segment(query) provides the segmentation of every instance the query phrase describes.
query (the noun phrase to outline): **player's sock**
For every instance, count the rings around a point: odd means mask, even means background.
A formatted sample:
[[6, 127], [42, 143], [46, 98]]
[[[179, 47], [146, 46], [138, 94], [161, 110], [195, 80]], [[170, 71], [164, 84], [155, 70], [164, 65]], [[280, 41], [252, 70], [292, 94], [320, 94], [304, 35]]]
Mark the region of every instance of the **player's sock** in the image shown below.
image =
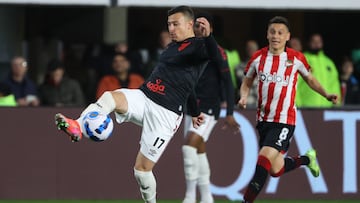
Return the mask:
[[284, 171], [285, 173], [293, 170], [300, 167], [302, 165], [308, 165], [310, 161], [308, 157], [306, 156], [299, 156], [295, 157], [286, 157], [284, 160]]
[[184, 165], [184, 169], [186, 184], [186, 190], [185, 197], [183, 203], [196, 201], [196, 186], [198, 175], [199, 166], [198, 165], [198, 160], [197, 149], [193, 147], [186, 145], [182, 146]]
[[80, 123], [81, 123], [81, 118], [82, 120], [83, 116], [92, 111], [98, 111], [106, 115], [112, 112], [116, 108], [116, 104], [114, 99], [112, 95], [109, 91], [107, 91], [102, 94], [102, 95], [96, 102], [91, 104], [82, 112], [80, 117], [76, 120]]
[[140, 187], [140, 191], [143, 199], [146, 203], [156, 203], [156, 181], [152, 171], [141, 171], [134, 169], [134, 175]]
[[200, 202], [203, 203], [213, 203], [214, 201], [213, 197], [210, 190], [210, 169], [209, 164], [206, 153], [200, 153], [199, 155], [198, 153], [199, 166], [199, 170], [197, 182], [200, 194], [201, 200]]
[[255, 173], [252, 179], [249, 184], [247, 189], [244, 195], [244, 201], [247, 202], [252, 203], [260, 192], [265, 183], [269, 173], [271, 166], [271, 164], [269, 160], [264, 156], [259, 155], [256, 166]]

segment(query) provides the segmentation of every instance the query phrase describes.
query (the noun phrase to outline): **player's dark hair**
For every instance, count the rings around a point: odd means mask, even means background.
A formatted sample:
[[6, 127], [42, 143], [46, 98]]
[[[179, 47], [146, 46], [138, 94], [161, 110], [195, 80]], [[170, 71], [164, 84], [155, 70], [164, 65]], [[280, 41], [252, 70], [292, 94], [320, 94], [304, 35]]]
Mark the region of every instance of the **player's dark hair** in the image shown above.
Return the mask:
[[169, 11], [168, 9], [168, 16], [178, 13], [182, 13], [183, 14], [187, 17], [192, 20], [194, 20], [194, 13], [191, 7], [182, 5], [183, 6], [178, 6], [170, 9]]
[[286, 18], [282, 16], [277, 16], [273, 17], [273, 18], [269, 20], [268, 24], [268, 28], [271, 24], [284, 24], [288, 29], [290, 32], [290, 24], [287, 18]]
[[209, 23], [212, 28], [214, 28], [214, 19], [212, 15], [208, 12], [204, 11], [200, 11], [202, 12], [197, 12], [195, 15], [195, 19], [202, 17], [204, 17]]

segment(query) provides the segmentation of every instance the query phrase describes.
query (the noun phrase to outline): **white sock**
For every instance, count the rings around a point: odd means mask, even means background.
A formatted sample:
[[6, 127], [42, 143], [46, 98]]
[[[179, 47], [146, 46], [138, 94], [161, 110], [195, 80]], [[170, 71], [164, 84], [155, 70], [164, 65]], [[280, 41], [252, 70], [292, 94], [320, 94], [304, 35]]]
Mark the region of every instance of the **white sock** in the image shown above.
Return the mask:
[[210, 169], [209, 164], [206, 153], [200, 153], [202, 154], [198, 154], [199, 168], [199, 170], [198, 181], [197, 181], [202, 203], [212, 203], [214, 202], [210, 189]]
[[156, 181], [152, 171], [139, 171], [134, 168], [134, 175], [140, 187], [140, 191], [143, 199], [146, 203], [156, 203]]
[[83, 116], [92, 111], [98, 111], [106, 115], [107, 115], [112, 112], [116, 108], [116, 104], [114, 99], [112, 95], [109, 91], [107, 91], [102, 94], [102, 95], [96, 102], [91, 104], [84, 110], [83, 111], [80, 116], [77, 120], [80, 124], [81, 123]]
[[186, 145], [182, 146], [184, 165], [184, 169], [186, 184], [186, 188], [185, 199], [192, 200], [196, 200], [196, 186], [198, 175], [198, 160], [197, 149], [193, 147]]

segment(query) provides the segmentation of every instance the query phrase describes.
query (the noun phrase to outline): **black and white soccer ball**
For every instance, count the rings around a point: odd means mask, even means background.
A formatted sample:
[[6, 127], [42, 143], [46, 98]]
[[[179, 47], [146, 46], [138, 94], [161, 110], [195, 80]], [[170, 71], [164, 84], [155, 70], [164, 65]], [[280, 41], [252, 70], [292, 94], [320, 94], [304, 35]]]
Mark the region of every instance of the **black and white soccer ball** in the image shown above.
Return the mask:
[[110, 137], [113, 131], [113, 127], [114, 127], [113, 121], [109, 115], [102, 114], [102, 113], [97, 111], [93, 111], [88, 113], [83, 117], [82, 124], [83, 134], [87, 137], [94, 141], [99, 142], [103, 141]]

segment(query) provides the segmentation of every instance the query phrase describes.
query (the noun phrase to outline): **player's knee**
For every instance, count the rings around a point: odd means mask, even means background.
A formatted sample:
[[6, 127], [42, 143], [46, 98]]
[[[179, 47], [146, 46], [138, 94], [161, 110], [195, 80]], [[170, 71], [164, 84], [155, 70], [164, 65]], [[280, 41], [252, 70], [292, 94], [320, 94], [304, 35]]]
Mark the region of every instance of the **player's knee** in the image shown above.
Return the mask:
[[183, 153], [184, 165], [184, 170], [186, 179], [191, 180], [193, 180], [197, 178], [198, 176], [198, 162], [197, 149], [193, 147], [186, 145], [185, 144], [182, 148]]
[[142, 197], [146, 202], [155, 198], [156, 194], [156, 181], [152, 171], [142, 171], [136, 170], [134, 167], [134, 175], [139, 185]]

